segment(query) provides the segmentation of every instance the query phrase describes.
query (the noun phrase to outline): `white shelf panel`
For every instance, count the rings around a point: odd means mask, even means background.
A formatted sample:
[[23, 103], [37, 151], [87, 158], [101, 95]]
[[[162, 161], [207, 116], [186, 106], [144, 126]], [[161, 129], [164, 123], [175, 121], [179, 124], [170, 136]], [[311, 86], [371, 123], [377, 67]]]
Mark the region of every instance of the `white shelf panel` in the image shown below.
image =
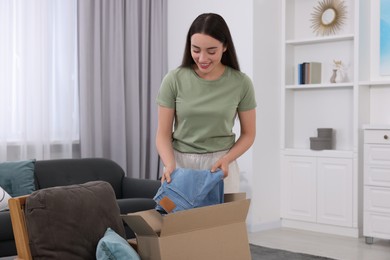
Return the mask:
[[390, 129], [390, 125], [386, 124], [381, 125], [377, 124], [364, 124], [362, 127], [362, 129], [369, 130], [388, 130]]
[[350, 159], [354, 158], [354, 154], [353, 151], [341, 150], [323, 150], [319, 151], [307, 149], [299, 149], [287, 148], [283, 150], [283, 155], [297, 156], [318, 157], [323, 157], [342, 158], [346, 158]]
[[286, 85], [285, 88], [288, 89], [298, 89], [296, 90], [303, 89], [315, 89], [334, 88], [353, 88], [353, 83], [351, 82], [347, 82], [349, 83], [336, 83], [318, 84], [309, 84], [291, 85]]
[[319, 37], [302, 39], [286, 40], [286, 44], [289, 45], [295, 46], [299, 45], [303, 45], [316, 44], [333, 42], [346, 41], [350, 41], [354, 40], [354, 35], [352, 34], [349, 34], [345, 35], [337, 35], [333, 36]]
[[361, 81], [360, 83], [359, 81], [359, 85], [366, 86], [383, 86], [390, 85], [390, 81]]

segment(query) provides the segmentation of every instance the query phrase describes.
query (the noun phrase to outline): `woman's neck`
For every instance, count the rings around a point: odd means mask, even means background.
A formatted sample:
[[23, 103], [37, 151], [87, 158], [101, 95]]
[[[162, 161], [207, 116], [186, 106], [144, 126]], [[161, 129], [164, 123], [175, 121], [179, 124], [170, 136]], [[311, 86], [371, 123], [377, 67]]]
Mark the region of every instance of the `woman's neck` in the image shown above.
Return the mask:
[[221, 64], [210, 72], [206, 73], [202, 73], [199, 69], [196, 64], [195, 64], [193, 68], [196, 74], [201, 78], [207, 80], [216, 80], [218, 79], [224, 74], [225, 70], [225, 65]]

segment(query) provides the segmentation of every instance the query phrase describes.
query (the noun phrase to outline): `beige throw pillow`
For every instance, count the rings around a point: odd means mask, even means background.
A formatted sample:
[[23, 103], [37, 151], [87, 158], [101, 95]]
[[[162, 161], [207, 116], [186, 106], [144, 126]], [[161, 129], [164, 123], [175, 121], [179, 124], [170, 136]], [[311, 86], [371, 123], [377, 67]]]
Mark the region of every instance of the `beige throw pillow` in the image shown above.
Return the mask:
[[8, 205], [8, 201], [11, 197], [1, 186], [0, 188], [0, 211], [8, 210], [9, 209]]

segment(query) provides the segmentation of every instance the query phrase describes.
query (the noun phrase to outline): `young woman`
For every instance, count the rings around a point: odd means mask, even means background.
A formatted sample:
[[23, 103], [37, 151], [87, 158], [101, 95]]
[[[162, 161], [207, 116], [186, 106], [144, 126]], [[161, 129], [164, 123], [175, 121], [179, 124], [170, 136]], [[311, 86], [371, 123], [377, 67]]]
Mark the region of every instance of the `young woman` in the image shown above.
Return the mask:
[[[156, 140], [156, 145], [164, 166], [162, 181], [170, 182], [170, 175], [177, 168], [185, 168], [216, 171], [219, 167], [224, 173], [225, 193], [239, 192], [239, 170], [236, 159], [249, 149], [254, 142], [256, 130], [256, 119], [255, 112], [256, 104], [253, 85], [249, 77], [240, 71], [235, 49], [229, 29], [225, 21], [219, 14], [206, 13], [198, 16], [193, 22], [188, 32], [183, 59], [180, 67], [169, 72], [163, 80], [157, 99], [158, 105], [158, 126]], [[232, 129], [237, 115], [240, 123], [240, 135], [237, 141]]]

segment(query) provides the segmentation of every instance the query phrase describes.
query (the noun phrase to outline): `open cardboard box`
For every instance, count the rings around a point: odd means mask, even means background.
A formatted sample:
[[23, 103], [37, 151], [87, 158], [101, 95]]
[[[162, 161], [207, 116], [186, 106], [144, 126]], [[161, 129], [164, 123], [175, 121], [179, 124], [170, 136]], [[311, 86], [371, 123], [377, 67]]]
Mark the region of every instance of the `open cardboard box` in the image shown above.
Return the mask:
[[223, 259], [242, 260], [251, 259], [249, 244], [246, 226], [246, 219], [250, 203], [250, 199], [245, 199], [245, 193], [236, 193], [232, 194], [225, 194], [225, 203], [216, 205], [192, 209], [168, 214], [163, 216], [155, 210], [150, 210], [133, 213], [125, 215], [121, 215], [123, 219], [136, 234], [137, 248], [139, 254], [142, 260], [166, 260], [201, 259], [205, 260], [210, 259], [214, 260]]

